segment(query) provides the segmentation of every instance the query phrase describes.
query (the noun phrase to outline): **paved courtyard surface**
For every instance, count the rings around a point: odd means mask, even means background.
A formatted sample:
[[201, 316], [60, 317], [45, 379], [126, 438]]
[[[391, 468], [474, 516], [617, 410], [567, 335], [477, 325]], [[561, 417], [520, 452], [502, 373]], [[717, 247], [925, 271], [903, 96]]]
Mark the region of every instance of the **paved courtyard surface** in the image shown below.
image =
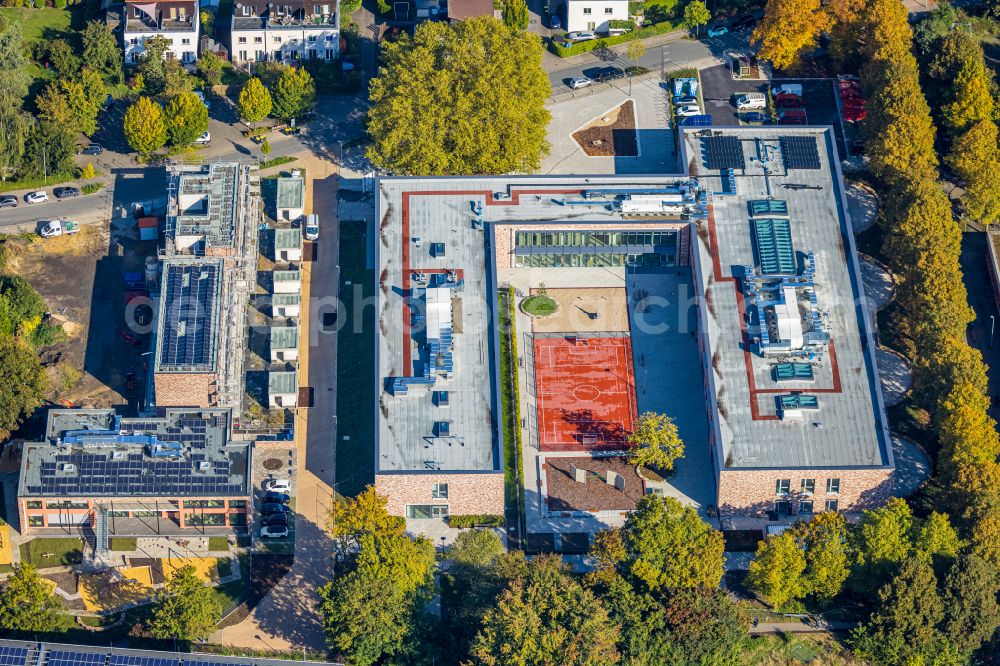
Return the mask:
[[[628, 79], [623, 79], [563, 94], [547, 106], [553, 117], [548, 130], [550, 153], [542, 162], [540, 173], [569, 174], [650, 173], [676, 173], [677, 169], [673, 135], [669, 127], [667, 89], [657, 76], [633, 80], [631, 98]], [[594, 120], [602, 117], [630, 99], [634, 102], [639, 156], [635, 157], [588, 157], [577, 142], [572, 138], [572, 134]]]

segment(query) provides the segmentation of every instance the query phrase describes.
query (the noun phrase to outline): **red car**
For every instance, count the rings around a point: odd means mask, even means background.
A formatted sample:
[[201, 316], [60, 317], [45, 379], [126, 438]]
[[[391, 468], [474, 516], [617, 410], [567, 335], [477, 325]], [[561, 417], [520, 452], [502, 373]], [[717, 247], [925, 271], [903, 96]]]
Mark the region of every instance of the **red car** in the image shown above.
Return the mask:
[[130, 332], [126, 330], [122, 330], [119, 337], [123, 341], [131, 345], [135, 346], [139, 346], [143, 343], [140, 339]]
[[844, 106], [842, 115], [844, 120], [848, 122], [857, 122], [863, 120], [867, 114], [866, 110], [863, 105], [852, 105], [848, 106]]
[[801, 97], [795, 95], [785, 94], [779, 94], [776, 99], [776, 104], [778, 108], [785, 109], [797, 109], [804, 108], [804, 102]]

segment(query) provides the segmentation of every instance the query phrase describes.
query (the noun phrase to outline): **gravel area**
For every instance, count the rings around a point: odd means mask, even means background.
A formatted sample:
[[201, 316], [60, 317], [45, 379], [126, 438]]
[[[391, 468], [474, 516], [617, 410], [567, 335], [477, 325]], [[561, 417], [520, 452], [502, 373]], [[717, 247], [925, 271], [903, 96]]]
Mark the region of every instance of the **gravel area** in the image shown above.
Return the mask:
[[878, 199], [875, 193], [868, 188], [857, 183], [849, 183], [846, 190], [848, 209], [854, 234], [860, 233], [870, 228], [876, 221], [878, 210]]
[[[643, 495], [643, 484], [634, 466], [627, 464], [623, 458], [618, 457], [608, 458], [566, 457], [548, 456], [546, 460], [546, 475], [549, 511], [568, 511], [633, 510]], [[621, 475], [625, 481], [624, 492], [605, 482], [609, 470]], [[584, 484], [573, 479], [572, 466], [587, 470], [587, 478]]]
[[894, 495], [900, 497], [907, 497], [916, 492], [931, 475], [931, 464], [929, 458], [920, 446], [912, 440], [893, 432], [891, 439], [896, 468], [893, 491]]
[[596, 119], [580, 130], [574, 133], [573, 137], [588, 156], [638, 157], [638, 147], [634, 106], [632, 101], [627, 101], [604, 116]]
[[912, 372], [909, 362], [896, 352], [879, 346], [876, 351], [876, 356], [879, 374], [882, 386], [883, 399], [886, 406], [892, 406], [899, 403], [909, 391], [912, 385]]
[[860, 266], [865, 295], [869, 309], [873, 312], [877, 312], [891, 303], [895, 295], [895, 281], [893, 275], [878, 261], [866, 255], [860, 255]]

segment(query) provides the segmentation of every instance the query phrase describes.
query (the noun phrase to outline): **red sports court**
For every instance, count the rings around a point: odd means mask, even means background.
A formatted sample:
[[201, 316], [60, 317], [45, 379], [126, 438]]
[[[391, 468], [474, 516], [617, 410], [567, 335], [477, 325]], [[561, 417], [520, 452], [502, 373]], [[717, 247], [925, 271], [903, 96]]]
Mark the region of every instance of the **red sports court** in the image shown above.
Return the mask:
[[622, 449], [637, 417], [634, 379], [630, 338], [624, 337], [591, 338], [581, 337], [536, 337], [534, 341], [534, 362], [540, 451], [581, 451]]

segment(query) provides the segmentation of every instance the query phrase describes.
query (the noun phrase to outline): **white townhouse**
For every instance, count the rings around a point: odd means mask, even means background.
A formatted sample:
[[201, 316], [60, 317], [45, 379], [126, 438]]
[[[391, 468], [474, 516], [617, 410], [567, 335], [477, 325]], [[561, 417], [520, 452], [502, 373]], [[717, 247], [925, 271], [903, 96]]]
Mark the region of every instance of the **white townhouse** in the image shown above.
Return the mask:
[[230, 41], [230, 52], [233, 62], [244, 65], [259, 61], [271, 61], [290, 62], [306, 59], [336, 60], [339, 56], [339, 0], [324, 0], [320, 3], [303, 0], [279, 0], [273, 2], [238, 0], [234, 5]]
[[566, 4], [567, 10], [566, 30], [571, 32], [582, 31], [600, 33], [608, 33], [611, 20], [628, 20], [629, 16], [628, 5], [628, 0], [567, 0]]
[[122, 19], [124, 58], [125, 64], [136, 64], [145, 49], [145, 42], [154, 36], [161, 35], [167, 40], [169, 47], [165, 57], [177, 59], [184, 64], [192, 64], [197, 60], [199, 36], [199, 6], [197, 0], [172, 0], [160, 2], [145, 2], [133, 0], [125, 0]]

